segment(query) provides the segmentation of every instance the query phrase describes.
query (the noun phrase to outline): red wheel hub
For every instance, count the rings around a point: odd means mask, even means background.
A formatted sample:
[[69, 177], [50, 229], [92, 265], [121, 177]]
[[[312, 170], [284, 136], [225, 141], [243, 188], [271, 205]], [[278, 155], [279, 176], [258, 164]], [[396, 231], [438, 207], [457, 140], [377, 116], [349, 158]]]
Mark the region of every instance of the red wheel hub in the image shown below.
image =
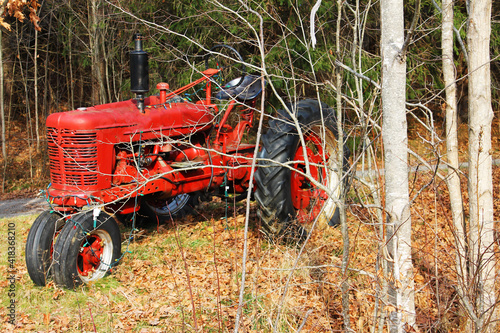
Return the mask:
[[92, 272], [96, 270], [100, 265], [104, 247], [104, 243], [100, 237], [96, 235], [91, 235], [84, 240], [80, 249], [77, 260], [77, 266], [79, 273], [83, 276], [88, 276]]
[[[293, 160], [297, 162], [293, 166], [294, 170], [291, 175], [291, 186], [292, 202], [294, 207], [297, 212], [297, 218], [302, 223], [313, 221], [321, 211], [323, 204], [328, 198], [327, 193], [316, 187], [314, 183], [309, 178], [305, 176], [306, 170], [303, 145], [299, 145]], [[309, 163], [311, 178], [326, 186], [325, 168], [323, 166], [328, 159], [328, 157], [324, 152], [321, 141], [317, 135], [313, 133], [309, 133], [304, 136], [306, 147], [306, 152]]]

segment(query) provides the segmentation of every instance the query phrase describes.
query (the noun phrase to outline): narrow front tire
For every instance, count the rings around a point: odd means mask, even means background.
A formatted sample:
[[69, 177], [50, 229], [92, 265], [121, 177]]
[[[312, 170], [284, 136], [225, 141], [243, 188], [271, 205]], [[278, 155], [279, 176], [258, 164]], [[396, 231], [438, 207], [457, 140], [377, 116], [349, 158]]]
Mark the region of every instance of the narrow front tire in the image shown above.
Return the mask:
[[65, 223], [64, 217], [59, 213], [52, 211], [43, 211], [36, 219], [31, 227], [26, 241], [25, 256], [26, 264], [28, 273], [35, 285], [41, 286], [45, 286], [52, 274], [51, 269], [52, 257], [54, 241], [58, 236]]
[[54, 280], [57, 285], [72, 289], [81, 284], [96, 281], [102, 278], [117, 264], [121, 256], [121, 236], [119, 228], [115, 220], [110, 216], [103, 212], [94, 218], [93, 211], [89, 211], [71, 218], [66, 223], [55, 243], [53, 258], [54, 274]]

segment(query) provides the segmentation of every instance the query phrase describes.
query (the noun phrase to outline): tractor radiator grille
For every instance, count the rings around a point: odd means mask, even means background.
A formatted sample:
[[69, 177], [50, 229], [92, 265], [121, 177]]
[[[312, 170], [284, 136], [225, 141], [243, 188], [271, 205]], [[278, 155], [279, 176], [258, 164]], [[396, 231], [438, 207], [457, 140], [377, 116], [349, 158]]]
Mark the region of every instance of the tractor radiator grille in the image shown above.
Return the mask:
[[74, 186], [94, 186], [98, 184], [97, 143], [97, 134], [94, 132], [69, 130], [49, 127], [47, 130], [48, 149], [50, 161], [51, 182], [54, 184]]

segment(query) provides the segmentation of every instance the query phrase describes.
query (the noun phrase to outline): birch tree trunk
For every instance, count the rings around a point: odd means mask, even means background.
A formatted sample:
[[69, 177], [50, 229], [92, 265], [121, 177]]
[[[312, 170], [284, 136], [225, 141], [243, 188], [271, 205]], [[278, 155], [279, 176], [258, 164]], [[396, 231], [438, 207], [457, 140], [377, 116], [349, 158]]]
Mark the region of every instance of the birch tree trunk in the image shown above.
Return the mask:
[[384, 145], [386, 205], [387, 216], [386, 227], [388, 252], [391, 258], [387, 258], [392, 271], [392, 277], [389, 288], [389, 299], [392, 307], [389, 313], [389, 332], [402, 332], [409, 329], [415, 322], [414, 290], [413, 269], [411, 254], [411, 220], [409, 202], [407, 148], [407, 127], [405, 101], [406, 73], [405, 55], [401, 53], [404, 42], [404, 31], [403, 0], [381, 0], [381, 45], [382, 67], [382, 103], [383, 119], [382, 134]]
[[472, 295], [475, 295], [475, 308], [476, 316], [474, 326], [475, 331], [495, 332], [495, 324], [490, 323], [495, 320], [494, 309], [496, 300], [495, 293], [495, 268], [492, 171], [491, 142], [491, 129], [493, 114], [491, 103], [490, 52], [491, 16], [491, 0], [475, 0], [470, 2], [469, 20], [467, 37], [468, 41], [469, 65], [469, 174], [468, 183], [470, 214], [469, 221], [469, 236], [471, 255], [470, 279], [473, 284]]
[[446, 138], [448, 169], [448, 175], [446, 179], [450, 197], [450, 203], [454, 228], [454, 232], [456, 252], [457, 289], [465, 309], [468, 309], [469, 300], [465, 298], [468, 294], [467, 270], [466, 266], [467, 260], [465, 230], [465, 223], [463, 211], [463, 204], [460, 183], [460, 178], [458, 172], [459, 164], [457, 126], [458, 117], [457, 112], [457, 93], [456, 76], [453, 58], [453, 4], [454, 0], [442, 0], [442, 62], [446, 99]]
[[100, 0], [90, 0], [89, 19], [89, 44], [91, 59], [91, 70], [92, 104], [96, 105], [101, 103], [103, 98], [101, 86], [102, 84], [102, 77], [100, 53], [101, 48], [100, 27], [99, 28], [100, 21], [99, 14]]
[[39, 121], [39, 112], [38, 89], [38, 79], [39, 81], [38, 74], [38, 30], [35, 29], [35, 38], [34, 53], [34, 57], [33, 61], [34, 63], [34, 97], [35, 119], [35, 123], [36, 145], [36, 152], [40, 152], [40, 144]]
[[7, 158], [6, 147], [6, 131], [4, 103], [4, 83], [3, 60], [3, 50], [2, 35], [2, 31], [0, 27], [0, 111], [2, 130], [2, 138], [1, 136], [2, 144], [2, 155], [5, 162]]

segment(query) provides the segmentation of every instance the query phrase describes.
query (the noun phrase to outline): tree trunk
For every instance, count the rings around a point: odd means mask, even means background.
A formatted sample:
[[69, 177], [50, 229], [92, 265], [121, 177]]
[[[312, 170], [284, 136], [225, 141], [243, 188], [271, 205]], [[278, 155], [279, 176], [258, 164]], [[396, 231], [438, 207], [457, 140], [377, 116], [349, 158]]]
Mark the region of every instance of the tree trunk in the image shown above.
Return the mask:
[[[70, 108], [73, 110], [75, 109], [74, 93], [74, 89], [75, 85], [74, 81], [73, 56], [73, 33], [72, 31], [68, 31], [68, 47], [69, 79], [69, 83], [68, 87], [69, 87], [68, 95]], [[73, 19], [71, 16], [69, 19], [69, 22], [70, 30], [72, 26], [73, 28]]]
[[385, 168], [385, 182], [387, 219], [386, 223], [388, 252], [390, 256], [389, 261], [393, 277], [389, 287], [389, 299], [392, 306], [389, 312], [389, 325], [390, 332], [403, 332], [415, 324], [415, 317], [413, 268], [411, 253], [411, 221], [408, 184], [407, 129], [405, 100], [406, 78], [406, 68], [405, 55], [401, 53], [404, 42], [404, 31], [403, 0], [381, 0], [381, 44], [382, 66], [382, 105], [383, 119], [382, 134], [384, 145], [384, 164], [391, 167]]
[[[2, 154], [4, 161], [3, 169], [2, 186], [2, 194], [5, 190], [5, 180], [7, 164], [6, 134], [5, 110], [4, 105], [5, 102], [4, 97], [4, 82], [3, 59], [3, 42], [2, 29], [0, 26], [0, 112], [2, 128], [1, 141], [2, 139]], [[3, 0], [1, 4], [0, 9], [0, 16], [4, 15], [4, 6], [7, 2], [7, 0]]]
[[7, 159], [6, 144], [6, 131], [5, 127], [6, 125], [5, 121], [4, 98], [4, 82], [3, 59], [3, 50], [2, 35], [2, 31], [0, 28], [0, 111], [2, 130], [2, 138], [1, 136], [2, 144], [2, 155], [5, 163]]
[[36, 152], [40, 152], [40, 144], [39, 121], [39, 112], [38, 89], [38, 61], [38, 30], [35, 29], [35, 34], [34, 57], [34, 99], [35, 119], [35, 123], [36, 145]]
[[470, 309], [467, 297], [468, 293], [467, 264], [467, 252], [465, 232], [465, 223], [463, 211], [463, 204], [459, 172], [458, 174], [459, 163], [457, 125], [458, 118], [457, 111], [457, 94], [456, 75], [453, 56], [453, 0], [442, 0], [442, 50], [443, 74], [445, 87], [446, 101], [446, 138], [448, 169], [448, 174], [446, 181], [449, 190], [451, 211], [454, 228], [453, 234], [455, 239], [456, 253], [457, 289], [461, 299], [464, 309]]
[[495, 332], [495, 322], [494, 309], [496, 300], [495, 293], [495, 271], [493, 201], [491, 142], [491, 128], [493, 116], [491, 101], [490, 57], [491, 11], [491, 0], [476, 0], [470, 2], [469, 23], [468, 27], [469, 83], [469, 172], [468, 184], [470, 212], [469, 223], [469, 242], [471, 266], [470, 271], [470, 279], [474, 288], [469, 291], [475, 296], [475, 310], [476, 314], [475, 331]]
[[89, 44], [91, 59], [91, 74], [92, 104], [95, 105], [100, 104], [100, 84], [101, 76], [100, 72], [99, 53], [100, 48], [99, 43], [99, 39], [98, 32], [99, 28], [98, 13], [99, 0], [90, 0], [89, 21], [89, 29], [90, 33], [89, 40]]

